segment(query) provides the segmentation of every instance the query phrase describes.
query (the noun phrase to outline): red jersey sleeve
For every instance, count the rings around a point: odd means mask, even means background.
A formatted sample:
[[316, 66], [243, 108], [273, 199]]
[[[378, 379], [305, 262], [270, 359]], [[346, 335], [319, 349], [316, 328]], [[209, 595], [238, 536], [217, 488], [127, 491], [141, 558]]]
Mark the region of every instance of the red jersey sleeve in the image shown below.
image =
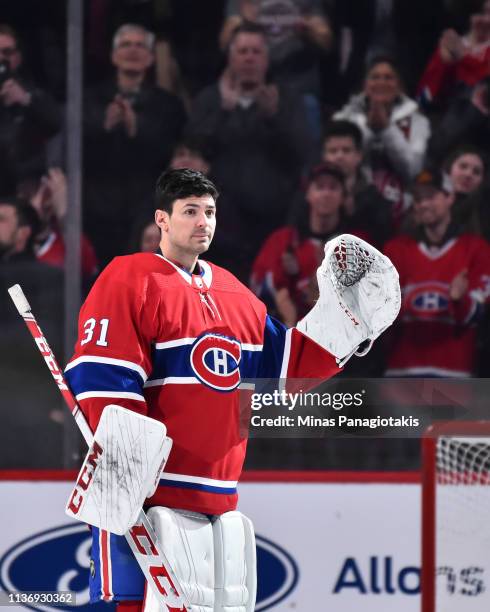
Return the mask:
[[144, 414], [148, 413], [143, 391], [143, 386], [151, 371], [151, 341], [152, 317], [157, 316], [156, 304], [152, 307], [147, 298], [145, 282], [132, 267], [129, 258], [124, 257], [115, 259], [104, 271], [94, 285], [80, 311], [78, 327], [78, 337], [74, 354], [65, 371], [68, 382], [91, 426], [94, 430], [104, 407], [112, 402]]

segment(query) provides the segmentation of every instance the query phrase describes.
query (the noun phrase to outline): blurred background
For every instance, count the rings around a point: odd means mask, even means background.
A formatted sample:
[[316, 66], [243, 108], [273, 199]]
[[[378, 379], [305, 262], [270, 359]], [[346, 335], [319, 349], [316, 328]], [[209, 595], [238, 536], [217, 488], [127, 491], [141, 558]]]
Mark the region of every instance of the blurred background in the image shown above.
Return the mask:
[[[114, 256], [157, 249], [160, 234], [153, 221], [153, 188], [157, 175], [166, 168], [192, 167], [209, 175], [219, 188], [217, 234], [206, 259], [229, 269], [266, 302], [269, 312], [291, 327], [310, 309], [317, 297], [316, 274], [326, 240], [342, 232], [356, 233], [390, 255], [400, 274], [404, 304], [398, 321], [365, 358], [351, 360], [342, 376], [360, 380], [392, 378], [486, 379], [489, 375], [490, 197], [488, 158], [490, 147], [490, 1], [422, 0], [169, 0], [17, 0], [0, 6], [0, 339], [0, 469], [75, 468], [83, 447], [53, 383], [5, 289], [20, 282], [59, 362], [65, 365], [74, 349], [78, 308], [99, 273]], [[251, 439], [246, 467], [256, 469], [414, 470], [420, 463], [418, 439]]]

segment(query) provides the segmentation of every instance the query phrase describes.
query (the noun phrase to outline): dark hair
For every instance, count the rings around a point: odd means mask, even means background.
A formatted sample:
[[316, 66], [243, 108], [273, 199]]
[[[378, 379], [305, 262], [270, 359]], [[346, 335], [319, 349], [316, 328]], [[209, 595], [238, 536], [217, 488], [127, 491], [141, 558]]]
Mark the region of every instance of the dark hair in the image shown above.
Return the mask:
[[218, 191], [214, 184], [205, 175], [198, 171], [186, 168], [182, 169], [169, 169], [163, 172], [157, 180], [155, 196], [157, 208], [164, 210], [171, 214], [173, 206], [175, 200], [187, 198], [193, 196], [199, 197], [209, 195], [216, 201], [219, 195]]
[[212, 148], [206, 140], [196, 135], [188, 135], [183, 138], [174, 146], [173, 151], [173, 156], [179, 150], [183, 148], [187, 149], [193, 153], [199, 154], [205, 161], [210, 162], [213, 154]]
[[380, 64], [388, 64], [393, 70], [397, 75], [398, 78], [401, 82], [401, 74], [400, 69], [397, 62], [395, 58], [387, 54], [379, 54], [370, 59], [366, 66], [365, 75], [366, 77], [372, 69], [376, 66]]
[[335, 137], [346, 137], [351, 138], [357, 150], [362, 152], [363, 146], [363, 136], [359, 127], [353, 122], [346, 120], [333, 120], [328, 122], [324, 131], [323, 141], [324, 143], [329, 139]]
[[449, 153], [444, 160], [442, 166], [446, 172], [450, 172], [451, 167], [456, 160], [463, 155], [470, 154], [477, 156], [482, 160], [484, 175], [486, 175], [488, 167], [488, 160], [486, 154], [480, 149], [472, 145], [461, 145]]
[[228, 45], [227, 50], [229, 50], [231, 46], [239, 34], [245, 33], [258, 35], [263, 37], [265, 43], [268, 44], [267, 34], [265, 28], [260, 24], [248, 21], [244, 21], [234, 29], [231, 35]]
[[15, 45], [18, 50], [20, 46], [20, 42], [19, 37], [17, 33], [14, 28], [13, 28], [9, 25], [4, 23], [0, 23], [0, 35], [5, 35], [10, 37], [15, 41]]
[[150, 225], [155, 223], [153, 216], [149, 213], [138, 216], [132, 225], [130, 238], [128, 242], [128, 253], [136, 253], [141, 251], [141, 241], [143, 234], [144, 230]]
[[305, 184], [305, 192], [311, 184], [313, 182], [322, 176], [330, 176], [339, 183], [345, 195], [345, 175], [340, 167], [330, 162], [323, 161], [311, 168], [306, 177]]
[[23, 227], [28, 226], [32, 231], [26, 246], [26, 250], [32, 251], [34, 240], [40, 229], [40, 219], [34, 207], [25, 199], [14, 196], [0, 196], [0, 206], [5, 205], [13, 207], [15, 210], [19, 227]]

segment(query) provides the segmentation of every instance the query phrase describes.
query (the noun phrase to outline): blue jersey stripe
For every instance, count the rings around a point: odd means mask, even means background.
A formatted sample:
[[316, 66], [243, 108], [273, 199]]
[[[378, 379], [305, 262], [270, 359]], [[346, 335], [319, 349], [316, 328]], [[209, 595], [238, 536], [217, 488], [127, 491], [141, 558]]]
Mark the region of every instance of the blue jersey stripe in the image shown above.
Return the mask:
[[196, 483], [168, 480], [164, 479], [159, 481], [159, 486], [166, 486], [171, 487], [197, 490], [205, 492], [221, 494], [232, 495], [237, 493], [237, 488], [228, 488], [218, 487]]
[[134, 370], [121, 366], [100, 363], [84, 362], [66, 371], [65, 375], [71, 389], [75, 395], [87, 392], [96, 391], [132, 392], [142, 395], [143, 383], [143, 378]]
[[[193, 345], [185, 345], [181, 346], [161, 349], [154, 349], [153, 356], [153, 369], [147, 381], [162, 379], [172, 377], [195, 377], [196, 375], [190, 364], [190, 355]], [[261, 357], [261, 351], [242, 350], [242, 358], [239, 366], [241, 378], [246, 379], [254, 378], [257, 376]]]
[[261, 362], [259, 370], [256, 378], [271, 379], [279, 378], [284, 354], [285, 341], [287, 329], [284, 324], [267, 315], [264, 333], [264, 343]]

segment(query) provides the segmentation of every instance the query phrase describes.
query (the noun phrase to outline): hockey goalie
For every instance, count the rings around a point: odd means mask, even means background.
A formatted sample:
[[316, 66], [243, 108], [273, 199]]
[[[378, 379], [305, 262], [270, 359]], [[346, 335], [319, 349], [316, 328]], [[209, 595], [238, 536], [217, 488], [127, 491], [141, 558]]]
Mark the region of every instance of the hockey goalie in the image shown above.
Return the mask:
[[203, 174], [186, 169], [167, 171], [158, 178], [156, 222], [162, 232], [159, 252], [117, 257], [98, 278], [80, 312], [79, 335], [74, 356], [66, 367], [66, 378], [92, 428], [95, 441], [85, 461], [67, 505], [69, 515], [92, 524], [91, 602], [115, 600], [122, 609], [156, 610], [160, 607], [122, 535], [131, 528], [143, 504], [193, 611], [206, 612], [249, 612], [255, 609], [256, 571], [254, 531], [251, 521], [237, 510], [237, 488], [248, 442], [240, 436], [239, 394], [242, 379], [291, 377], [325, 379], [335, 375], [352, 355], [365, 353], [376, 338], [395, 320], [400, 306], [399, 278], [389, 259], [358, 238], [344, 234], [326, 244], [325, 257], [317, 272], [320, 294], [318, 302], [296, 328], [288, 329], [267, 315], [265, 306], [229, 272], [199, 258], [209, 247], [215, 230], [217, 189]]

